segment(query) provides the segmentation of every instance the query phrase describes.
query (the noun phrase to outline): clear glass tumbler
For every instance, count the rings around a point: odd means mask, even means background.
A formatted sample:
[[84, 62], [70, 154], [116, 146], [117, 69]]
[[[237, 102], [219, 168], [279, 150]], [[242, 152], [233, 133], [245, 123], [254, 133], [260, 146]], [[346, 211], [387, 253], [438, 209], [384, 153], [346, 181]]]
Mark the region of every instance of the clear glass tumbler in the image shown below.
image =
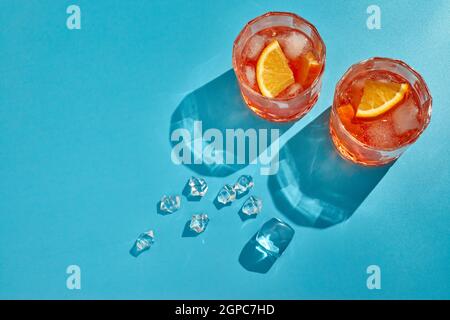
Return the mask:
[[[416, 141], [429, 124], [432, 110], [432, 98], [424, 79], [414, 70], [404, 62], [387, 58], [381, 58], [375, 57], [356, 64], [350, 67], [340, 80], [336, 86], [333, 104], [330, 117], [330, 133], [334, 144], [341, 155], [345, 158], [359, 164], [370, 166], [376, 166], [388, 163], [398, 158], [410, 145]], [[400, 101], [387, 111], [372, 118], [359, 118], [354, 115], [364, 93], [366, 81], [371, 81], [371, 85], [378, 83], [400, 87], [402, 83], [406, 85], [408, 89]]]
[[[232, 58], [233, 62], [233, 67], [235, 71], [243, 98], [250, 109], [260, 116], [268, 120], [280, 122], [292, 121], [300, 118], [306, 114], [318, 100], [325, 64], [326, 49], [323, 41], [315, 27], [310, 23], [304, 19], [292, 13], [282, 12], [269, 12], [250, 21], [242, 30], [234, 42]], [[296, 33], [292, 40], [300, 40], [299, 34], [303, 36], [307, 39], [309, 51], [313, 53], [316, 60], [314, 65], [316, 66], [313, 79], [305, 86], [291, 95], [282, 97], [270, 98], [262, 95], [256, 86], [249, 83], [247, 65], [246, 65], [248, 50], [246, 52], [246, 45], [255, 35], [260, 34], [269, 35], [267, 40], [273, 39], [277, 39], [288, 53], [301, 45], [301, 43], [289, 42], [283, 42], [284, 38], [276, 38], [285, 36], [287, 32]], [[290, 65], [295, 68], [297, 61], [294, 57], [291, 61], [287, 55]], [[277, 34], [278, 30], [282, 30], [283, 34]], [[299, 60], [305, 58], [300, 55]], [[253, 68], [257, 63], [253, 62]], [[250, 50], [251, 54], [255, 53]]]

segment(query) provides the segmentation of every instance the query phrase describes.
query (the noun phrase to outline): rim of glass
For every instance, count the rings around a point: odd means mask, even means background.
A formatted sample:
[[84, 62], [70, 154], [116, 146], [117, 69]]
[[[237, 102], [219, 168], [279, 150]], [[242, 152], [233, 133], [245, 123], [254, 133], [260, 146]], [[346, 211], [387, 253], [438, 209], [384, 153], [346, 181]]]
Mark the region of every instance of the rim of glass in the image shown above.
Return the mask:
[[[332, 108], [332, 113], [337, 107], [338, 93], [338, 89], [346, 79], [352, 72], [355, 67], [374, 61], [381, 61], [394, 63], [403, 67], [414, 75], [420, 83], [424, 92], [423, 92], [426, 97], [425, 102], [421, 104], [421, 106], [428, 103], [428, 108], [426, 117], [424, 122], [420, 129], [408, 140], [396, 147], [388, 148], [380, 148], [369, 145], [357, 139], [346, 129], [341, 120], [336, 114], [339, 128], [347, 133], [351, 140], [358, 144], [363, 146], [366, 148], [377, 151], [394, 151], [402, 148], [415, 142], [427, 127], [431, 119], [432, 105], [432, 97], [425, 81], [421, 75], [414, 69], [406, 63], [400, 60], [396, 59], [381, 57], [373, 57], [354, 64], [348, 68], [348, 69], [340, 79], [336, 85]], [[383, 70], [381, 67], [374, 70]]]
[[[320, 80], [325, 70], [326, 52], [326, 47], [324, 42], [318, 31], [315, 26], [305, 19], [296, 14], [290, 12], [286, 12], [270, 11], [255, 18], [246, 23], [236, 38], [234, 42], [233, 47], [232, 57], [233, 67], [239, 80], [240, 85], [244, 87], [251, 92], [256, 95], [264, 99], [271, 101], [281, 101], [286, 102], [308, 94], [317, 84]], [[320, 62], [322, 66], [322, 68], [320, 72], [311, 85], [305, 90], [300, 92], [296, 95], [292, 97], [288, 98], [271, 98], [264, 96], [259, 92], [250, 87], [240, 75], [238, 71], [236, 52], [236, 47], [244, 33], [255, 23], [269, 16], [275, 16], [273, 15], [282, 16], [286, 16], [294, 18], [298, 20], [302, 23], [307, 25], [312, 31], [320, 42], [322, 46], [322, 54], [320, 58]]]

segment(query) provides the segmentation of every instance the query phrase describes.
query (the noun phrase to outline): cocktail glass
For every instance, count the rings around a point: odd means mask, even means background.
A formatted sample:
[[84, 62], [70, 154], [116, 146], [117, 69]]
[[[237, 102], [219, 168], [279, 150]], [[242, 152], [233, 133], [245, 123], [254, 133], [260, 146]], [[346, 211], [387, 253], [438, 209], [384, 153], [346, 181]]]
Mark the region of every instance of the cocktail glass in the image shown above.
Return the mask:
[[[306, 20], [292, 13], [282, 12], [269, 12], [250, 21], [242, 30], [234, 42], [232, 59], [234, 68], [243, 98], [250, 109], [260, 116], [270, 121], [284, 122], [299, 119], [309, 111], [317, 101], [321, 88], [322, 76], [324, 71], [326, 50], [325, 45], [316, 28]], [[258, 56], [267, 44], [274, 39], [278, 40], [284, 52], [295, 75], [296, 82], [277, 97], [271, 98], [262, 95], [258, 88], [255, 77], [255, 72]], [[307, 55], [311, 56], [316, 63], [314, 68], [309, 70], [309, 74], [305, 75], [302, 68], [302, 63]]]
[[[432, 104], [432, 99], [426, 83], [420, 75], [403, 61], [376, 57], [361, 62], [354, 65], [345, 73], [336, 86], [333, 104], [330, 117], [330, 133], [334, 144], [339, 152], [343, 157], [356, 163], [368, 166], [379, 166], [390, 162], [398, 158], [410, 145], [416, 141], [429, 124], [431, 116]], [[356, 118], [355, 111], [364, 92], [364, 85], [367, 80], [395, 83], [407, 83], [409, 89], [401, 101], [384, 113], [373, 118]]]

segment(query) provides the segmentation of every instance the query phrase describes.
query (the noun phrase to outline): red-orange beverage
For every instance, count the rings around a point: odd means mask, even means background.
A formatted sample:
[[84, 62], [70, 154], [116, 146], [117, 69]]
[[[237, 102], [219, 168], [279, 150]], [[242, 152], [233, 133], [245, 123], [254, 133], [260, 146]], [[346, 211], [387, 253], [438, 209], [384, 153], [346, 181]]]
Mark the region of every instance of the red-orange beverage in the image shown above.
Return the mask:
[[290, 27], [284, 27], [276, 26], [261, 30], [250, 38], [247, 42], [244, 48], [241, 60], [241, 69], [244, 73], [243, 78], [247, 85], [257, 92], [261, 93], [257, 84], [255, 70], [256, 70], [258, 58], [262, 50], [274, 39], [278, 41], [284, 53], [288, 60], [289, 65], [294, 75], [295, 83], [291, 85], [280, 93], [276, 98], [291, 98], [310, 87], [319, 74], [322, 69], [322, 65], [318, 62], [319, 58], [313, 47], [311, 40], [302, 32]]
[[[256, 113], [262, 117], [274, 121], [290, 121], [300, 118], [310, 110], [318, 98], [321, 86], [321, 78], [323, 73], [325, 60], [325, 46], [316, 29], [305, 20], [291, 13], [272, 12], [259, 17], [249, 22], [236, 39], [233, 50], [233, 66], [237, 76], [243, 97], [247, 105]], [[293, 76], [293, 81], [285, 88], [273, 96], [267, 95], [261, 89], [261, 83], [258, 77], [258, 65], [265, 50], [273, 41], [277, 41], [288, 63], [289, 68]]]
[[416, 140], [429, 123], [431, 112], [431, 98], [426, 85], [420, 75], [403, 62], [382, 58], [373, 58], [351, 67], [338, 84], [336, 88], [335, 96], [331, 115], [330, 130], [333, 141], [340, 153], [346, 158], [358, 163], [366, 165], [381, 165], [398, 158], [405, 149]]

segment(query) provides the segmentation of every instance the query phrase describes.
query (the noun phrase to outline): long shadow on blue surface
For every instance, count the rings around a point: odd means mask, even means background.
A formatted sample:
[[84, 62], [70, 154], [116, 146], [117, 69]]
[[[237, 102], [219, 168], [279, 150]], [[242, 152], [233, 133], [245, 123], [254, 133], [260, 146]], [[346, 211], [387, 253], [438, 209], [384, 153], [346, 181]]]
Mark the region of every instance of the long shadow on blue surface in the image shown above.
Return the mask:
[[[225, 164], [218, 163], [205, 158], [205, 149], [215, 140], [202, 135], [209, 129], [217, 129], [213, 130], [224, 138], [216, 147], [214, 151], [215, 156], [221, 154], [224, 160], [228, 152], [233, 159], [236, 154], [237, 143], [234, 143], [234, 150], [227, 150], [226, 134], [226, 129], [254, 129], [259, 137], [259, 129], [278, 129], [281, 136], [292, 124], [280, 124], [267, 121], [255, 115], [245, 104], [242, 99], [234, 71], [231, 69], [210, 82], [190, 93], [181, 101], [171, 118], [169, 137], [172, 147], [178, 146], [181, 140], [186, 147], [182, 150], [188, 150], [189, 154], [177, 153], [177, 157], [188, 167], [195, 172], [204, 176], [227, 176], [243, 168], [253, 161], [263, 150], [259, 146], [257, 155], [251, 158], [248, 137], [246, 137], [246, 158], [244, 164], [229, 163]], [[189, 134], [189, 139], [173, 137], [174, 132], [181, 131], [176, 129], [182, 129]], [[270, 132], [268, 132], [268, 140], [270, 145]], [[186, 156], [191, 161], [184, 161]], [[199, 163], [194, 162], [197, 157]]]
[[287, 142], [280, 151], [279, 159], [280, 164], [278, 173], [269, 177], [268, 182], [269, 191], [278, 210], [294, 223], [298, 225], [316, 228], [326, 228], [345, 221], [351, 216], [384, 176], [392, 164], [379, 167], [366, 167], [354, 164], [340, 157], [334, 147], [329, 134], [329, 119], [330, 109], [328, 109]]

